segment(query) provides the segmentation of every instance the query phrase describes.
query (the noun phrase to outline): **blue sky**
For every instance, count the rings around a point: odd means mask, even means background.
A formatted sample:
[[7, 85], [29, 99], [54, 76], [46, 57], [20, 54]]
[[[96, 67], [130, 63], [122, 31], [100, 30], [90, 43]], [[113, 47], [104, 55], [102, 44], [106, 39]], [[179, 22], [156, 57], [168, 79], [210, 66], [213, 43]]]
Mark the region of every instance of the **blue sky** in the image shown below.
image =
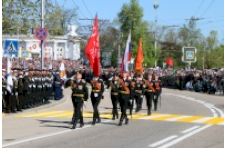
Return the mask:
[[[197, 26], [201, 29], [203, 34], [206, 36], [209, 34], [210, 30], [217, 30], [219, 34], [219, 38], [220, 42], [223, 42], [224, 36], [224, 0], [158, 0], [159, 8], [157, 9], [158, 21], [158, 25], [179, 25], [180, 27], [188, 21], [184, 20], [187, 19], [195, 15], [196, 18], [205, 18], [197, 22]], [[56, 0], [61, 4], [65, 3], [65, 8], [74, 8], [76, 4], [79, 8], [78, 12], [79, 18], [85, 18], [83, 17], [89, 18], [94, 17], [97, 11], [99, 19], [106, 19], [111, 20], [115, 19], [123, 4], [124, 3], [129, 3], [131, 0]], [[143, 20], [154, 21], [155, 17], [155, 11], [153, 7], [155, 0], [139, 0], [139, 5], [143, 8], [144, 12]], [[90, 24], [90, 21], [80, 21], [78, 20], [80, 24]], [[90, 12], [89, 14], [82, 1], [86, 4], [86, 6]]]

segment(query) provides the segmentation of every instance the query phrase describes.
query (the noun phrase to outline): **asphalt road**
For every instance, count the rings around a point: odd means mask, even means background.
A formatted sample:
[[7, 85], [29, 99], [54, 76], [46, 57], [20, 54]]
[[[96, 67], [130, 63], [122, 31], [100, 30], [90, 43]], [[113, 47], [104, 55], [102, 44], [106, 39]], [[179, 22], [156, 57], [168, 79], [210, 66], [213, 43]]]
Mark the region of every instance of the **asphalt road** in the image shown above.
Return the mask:
[[59, 103], [33, 110], [28, 110], [22, 113], [9, 115], [5, 115], [2, 120], [2, 139], [3, 147], [18, 148], [38, 148], [42, 147], [47, 148], [71, 148], [69, 147], [88, 148], [145, 148], [150, 147], [165, 148], [169, 147], [176, 148], [224, 148], [224, 120], [223, 116], [224, 108], [224, 97], [199, 93], [169, 89], [164, 88], [162, 96], [161, 107], [155, 112], [151, 116], [147, 116], [146, 103], [144, 99], [143, 108], [140, 113], [134, 114], [128, 125], [118, 126], [119, 120], [111, 120], [111, 101], [109, 97], [109, 90], [106, 90], [104, 94], [105, 98], [101, 102], [99, 108], [101, 112], [102, 122], [93, 126], [91, 125], [92, 117], [92, 110], [91, 101], [89, 100], [87, 105], [84, 109], [85, 125], [83, 128], [78, 128], [75, 130], [71, 130], [72, 125], [70, 124], [72, 113], [72, 104], [70, 98], [71, 91], [68, 89], [64, 90], [64, 100]]

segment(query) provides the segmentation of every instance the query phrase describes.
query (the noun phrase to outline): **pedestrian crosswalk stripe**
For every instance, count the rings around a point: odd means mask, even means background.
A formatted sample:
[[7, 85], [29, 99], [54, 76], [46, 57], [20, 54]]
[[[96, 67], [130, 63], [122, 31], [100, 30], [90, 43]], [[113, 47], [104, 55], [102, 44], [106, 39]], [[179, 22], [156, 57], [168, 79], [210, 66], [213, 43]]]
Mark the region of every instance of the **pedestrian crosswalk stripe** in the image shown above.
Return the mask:
[[[224, 125], [224, 118], [215, 117], [195, 116], [190, 116], [174, 114], [168, 114], [152, 113], [151, 116], [147, 116], [147, 114], [145, 113], [135, 113], [131, 116], [132, 115], [128, 115], [128, 118], [133, 119], [151, 120], [154, 121], [169, 121], [174, 122], [193, 123], [203, 124], [220, 125]], [[21, 115], [17, 115], [14, 117], [21, 118], [27, 117], [40, 118], [46, 118], [44, 117], [51, 118], [72, 118], [73, 114], [73, 112], [71, 111], [44, 111], [46, 112], [27, 113], [19, 114]], [[112, 119], [112, 112], [106, 111], [102, 112], [99, 112], [101, 118], [110, 119]], [[84, 111], [83, 113], [83, 117], [86, 118], [93, 118], [93, 112], [91, 111]], [[121, 115], [119, 112], [119, 116]]]

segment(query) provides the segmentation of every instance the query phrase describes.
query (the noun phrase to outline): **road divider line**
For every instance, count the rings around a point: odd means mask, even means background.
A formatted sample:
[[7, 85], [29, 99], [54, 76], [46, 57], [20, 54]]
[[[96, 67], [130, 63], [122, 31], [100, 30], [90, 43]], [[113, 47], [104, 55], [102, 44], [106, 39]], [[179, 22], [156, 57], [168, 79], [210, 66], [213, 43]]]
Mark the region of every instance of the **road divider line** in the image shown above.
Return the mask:
[[148, 146], [151, 147], [155, 147], [169, 141], [177, 137], [177, 135], [173, 135], [173, 136], [168, 137], [164, 139], [154, 143]]
[[207, 125], [205, 126], [204, 126], [200, 128], [198, 128], [198, 129], [191, 132], [187, 134], [185, 134], [185, 135], [173, 140], [174, 141], [172, 141], [161, 146], [158, 148], [167, 148], [175, 144], [180, 142], [185, 139], [197, 133], [201, 132], [201, 131], [206, 129], [210, 127], [211, 126], [213, 125]]
[[192, 127], [183, 131], [180, 132], [184, 134], [194, 130], [200, 127], [201, 126], [196, 126]]

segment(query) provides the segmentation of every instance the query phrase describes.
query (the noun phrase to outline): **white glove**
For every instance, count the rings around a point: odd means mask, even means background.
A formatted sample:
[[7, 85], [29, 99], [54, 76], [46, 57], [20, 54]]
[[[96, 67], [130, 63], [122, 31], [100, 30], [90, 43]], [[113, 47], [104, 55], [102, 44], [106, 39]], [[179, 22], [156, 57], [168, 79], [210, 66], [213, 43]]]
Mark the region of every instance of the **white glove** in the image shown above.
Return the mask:
[[87, 101], [84, 101], [84, 107], [86, 108]]
[[143, 95], [139, 96], [142, 98], [143, 98]]

